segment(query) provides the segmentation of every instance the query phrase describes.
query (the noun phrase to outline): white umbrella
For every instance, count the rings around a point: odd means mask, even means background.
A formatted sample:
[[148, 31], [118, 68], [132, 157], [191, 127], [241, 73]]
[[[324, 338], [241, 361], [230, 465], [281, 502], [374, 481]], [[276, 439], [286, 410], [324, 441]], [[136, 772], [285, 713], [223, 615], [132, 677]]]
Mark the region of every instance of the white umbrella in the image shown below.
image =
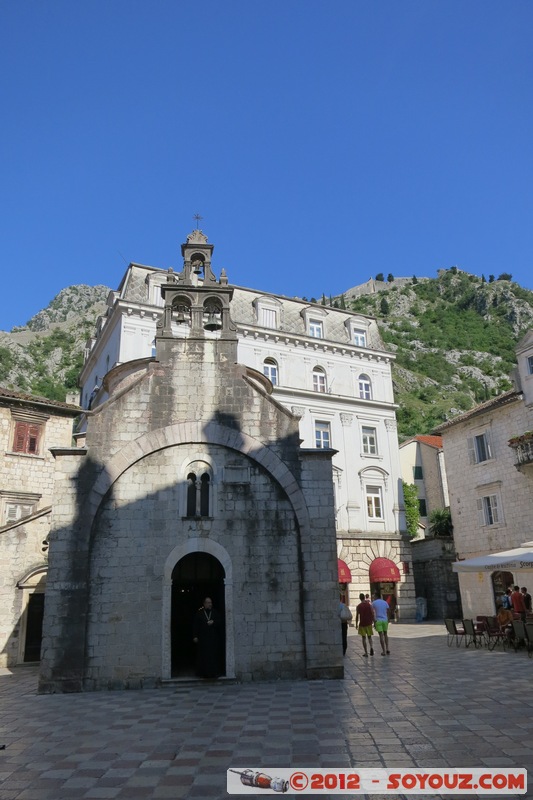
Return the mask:
[[452, 567], [455, 572], [465, 572], [520, 571], [533, 571], [533, 542], [526, 542], [520, 547], [501, 552], [489, 554], [452, 563]]

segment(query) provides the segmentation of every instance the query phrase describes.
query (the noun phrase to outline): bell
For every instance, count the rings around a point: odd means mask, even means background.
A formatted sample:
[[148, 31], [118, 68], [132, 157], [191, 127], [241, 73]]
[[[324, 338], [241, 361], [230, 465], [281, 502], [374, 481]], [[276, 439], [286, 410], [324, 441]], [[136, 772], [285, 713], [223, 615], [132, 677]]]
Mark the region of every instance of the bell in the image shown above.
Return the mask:
[[200, 260], [196, 260], [198, 261], [193, 262], [192, 266], [193, 268], [193, 273], [197, 275], [201, 275], [203, 272], [203, 268], [204, 266], [202, 261]]
[[185, 314], [181, 310], [177, 313], [176, 317], [176, 321], [179, 323], [183, 323], [186, 321], [185, 318]]
[[209, 311], [207, 314], [207, 318], [204, 324], [204, 329], [209, 331], [213, 331], [221, 329], [222, 325], [220, 317], [213, 311]]

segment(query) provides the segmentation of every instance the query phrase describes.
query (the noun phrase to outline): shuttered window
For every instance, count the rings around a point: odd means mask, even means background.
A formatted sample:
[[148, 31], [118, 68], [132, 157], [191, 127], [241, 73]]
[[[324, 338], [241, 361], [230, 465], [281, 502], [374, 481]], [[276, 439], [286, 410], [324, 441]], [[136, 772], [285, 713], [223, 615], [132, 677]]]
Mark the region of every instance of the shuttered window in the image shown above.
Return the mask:
[[40, 439], [42, 427], [32, 423], [17, 421], [15, 424], [13, 447], [13, 452], [37, 455], [39, 451]]
[[4, 521], [7, 525], [33, 513], [34, 507], [32, 504], [11, 503], [9, 501], [5, 506], [5, 517]]

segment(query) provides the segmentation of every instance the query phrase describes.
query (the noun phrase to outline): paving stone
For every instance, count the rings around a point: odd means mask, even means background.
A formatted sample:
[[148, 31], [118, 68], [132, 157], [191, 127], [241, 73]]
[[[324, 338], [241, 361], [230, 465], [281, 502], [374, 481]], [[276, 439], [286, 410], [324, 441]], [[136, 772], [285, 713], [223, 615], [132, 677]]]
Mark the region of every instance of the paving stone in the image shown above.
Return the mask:
[[[226, 799], [226, 773], [227, 767], [256, 768], [272, 773], [276, 768], [321, 767], [523, 767], [533, 770], [532, 703], [527, 700], [500, 702], [502, 666], [513, 674], [513, 691], [519, 699], [531, 697], [533, 663], [525, 653], [492, 653], [447, 647], [443, 625], [394, 625], [390, 636], [394, 638], [394, 668], [367, 664], [360, 657], [350, 631], [345, 681], [283, 682], [203, 686], [178, 691], [171, 685], [162, 689], [70, 695], [36, 695], [36, 670], [27, 667], [0, 676], [1, 724], [10, 736], [0, 737], [8, 746], [0, 755], [0, 772], [5, 780], [0, 800], [152, 800], [168, 798]], [[484, 700], [479, 701], [476, 692], [482, 675]]]

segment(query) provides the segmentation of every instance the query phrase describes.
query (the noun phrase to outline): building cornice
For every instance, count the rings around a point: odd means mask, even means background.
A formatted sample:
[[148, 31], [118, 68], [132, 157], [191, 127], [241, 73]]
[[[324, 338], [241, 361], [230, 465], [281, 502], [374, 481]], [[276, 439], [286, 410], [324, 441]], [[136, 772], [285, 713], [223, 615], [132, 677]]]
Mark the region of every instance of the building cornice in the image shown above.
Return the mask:
[[261, 340], [270, 343], [295, 347], [309, 352], [323, 353], [333, 355], [349, 356], [365, 361], [388, 364], [395, 360], [395, 355], [389, 352], [359, 347], [349, 344], [327, 339], [319, 339], [302, 334], [296, 334], [278, 330], [243, 324], [236, 322], [238, 332], [245, 339]]
[[288, 387], [276, 385], [273, 392], [273, 396], [279, 395], [304, 399], [311, 401], [315, 406], [318, 402], [322, 403], [327, 400], [332, 403], [340, 403], [352, 407], [357, 404], [358, 409], [384, 409], [394, 411], [399, 407], [398, 404], [374, 400], [367, 400], [352, 396], [329, 393], [323, 393], [305, 389]]

